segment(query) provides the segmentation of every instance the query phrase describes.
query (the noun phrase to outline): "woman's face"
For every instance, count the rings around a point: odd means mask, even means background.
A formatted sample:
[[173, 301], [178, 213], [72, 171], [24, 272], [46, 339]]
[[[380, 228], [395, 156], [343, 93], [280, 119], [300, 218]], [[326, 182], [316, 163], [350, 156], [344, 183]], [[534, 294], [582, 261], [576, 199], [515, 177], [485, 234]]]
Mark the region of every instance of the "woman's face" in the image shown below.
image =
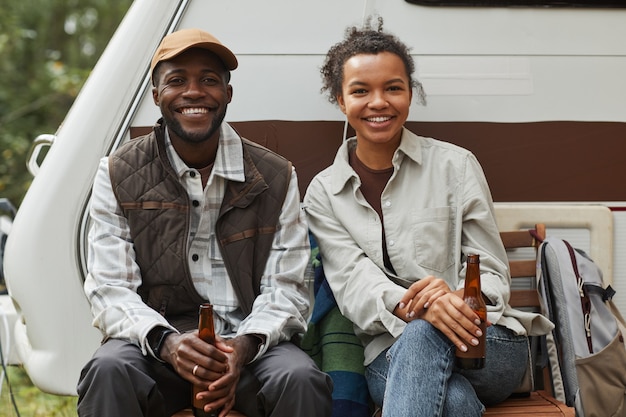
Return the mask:
[[377, 144], [398, 146], [400, 140], [402, 128], [408, 116], [412, 95], [412, 88], [402, 59], [394, 53], [386, 52], [375, 54], [362, 54], [356, 55], [347, 60], [344, 65], [344, 75], [341, 95], [336, 98], [340, 108], [347, 117], [349, 123], [355, 130], [359, 141], [366, 141], [373, 145]]

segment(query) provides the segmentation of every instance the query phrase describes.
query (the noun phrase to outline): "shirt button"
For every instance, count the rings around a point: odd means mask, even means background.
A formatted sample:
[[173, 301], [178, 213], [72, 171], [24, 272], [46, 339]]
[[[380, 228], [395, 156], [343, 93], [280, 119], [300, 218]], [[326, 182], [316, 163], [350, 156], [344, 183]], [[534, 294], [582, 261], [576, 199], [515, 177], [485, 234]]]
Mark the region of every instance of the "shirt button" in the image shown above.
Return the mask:
[[194, 171], [189, 171], [189, 176], [193, 178], [196, 176], [196, 172]]
[[194, 200], [193, 199], [192, 204], [194, 207], [198, 207], [200, 204], [198, 200]]
[[195, 262], [198, 261], [199, 257], [197, 254], [193, 254], [192, 256], [192, 260]]
[[395, 241], [394, 240], [390, 240], [389, 242], [389, 246], [393, 246], [395, 245]]
[[385, 207], [391, 207], [391, 205], [392, 205], [390, 201], [387, 201], [384, 203]]

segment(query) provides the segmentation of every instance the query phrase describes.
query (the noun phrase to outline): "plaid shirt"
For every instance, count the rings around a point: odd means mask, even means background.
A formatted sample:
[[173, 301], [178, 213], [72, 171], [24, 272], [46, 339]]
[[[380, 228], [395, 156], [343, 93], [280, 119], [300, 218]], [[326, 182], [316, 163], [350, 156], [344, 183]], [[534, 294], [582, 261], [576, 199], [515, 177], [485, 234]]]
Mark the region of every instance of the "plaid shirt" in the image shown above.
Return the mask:
[[[203, 188], [199, 172], [187, 166], [175, 151], [167, 134], [165, 139], [168, 158], [191, 199], [200, 202], [197, 206], [192, 206], [188, 250], [189, 267], [194, 285], [199, 294], [214, 305], [215, 328], [217, 333], [226, 338], [242, 334], [262, 334], [267, 339], [259, 354], [281, 341], [289, 340], [294, 334], [304, 332], [309, 312], [309, 295], [304, 280], [304, 274], [310, 255], [307, 224], [300, 203], [297, 178], [293, 170], [288, 192], [279, 217], [279, 223], [261, 282], [261, 294], [255, 301], [252, 312], [248, 317], [244, 317], [221, 256], [215, 232], [215, 226], [227, 182], [244, 180], [243, 152], [241, 139], [229, 125], [225, 123], [221, 127], [218, 151], [207, 185]], [[146, 335], [156, 325], [171, 327], [163, 317], [143, 303], [137, 292], [142, 280], [139, 268], [135, 261], [132, 237], [125, 217], [113, 193], [108, 170], [108, 158], [102, 158], [94, 183], [90, 209], [92, 225], [89, 235], [88, 274], [85, 283], [85, 292], [90, 302], [94, 319], [93, 324], [109, 337], [126, 339], [141, 346], [144, 353], [149, 352]], [[191, 255], [199, 255], [195, 262]]]

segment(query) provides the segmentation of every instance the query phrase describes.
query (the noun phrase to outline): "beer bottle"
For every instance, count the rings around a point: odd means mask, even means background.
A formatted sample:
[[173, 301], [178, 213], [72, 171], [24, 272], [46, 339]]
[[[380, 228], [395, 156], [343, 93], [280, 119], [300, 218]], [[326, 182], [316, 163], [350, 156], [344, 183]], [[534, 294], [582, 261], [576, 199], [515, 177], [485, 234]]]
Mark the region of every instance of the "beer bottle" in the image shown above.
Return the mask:
[[[211, 344], [215, 344], [215, 334], [213, 316], [213, 306], [208, 303], [202, 303], [199, 308], [199, 323], [198, 327], [199, 333], [199, 337], [204, 341]], [[196, 399], [196, 394], [202, 391], [206, 391], [207, 387], [193, 385], [192, 395], [193, 415], [196, 417], [217, 417], [220, 411], [216, 410], [207, 413], [203, 410], [204, 402]]]
[[456, 349], [456, 365], [462, 369], [479, 369], [484, 367], [485, 362], [486, 340], [486, 326], [487, 312], [486, 305], [481, 293], [480, 270], [480, 262], [478, 254], [470, 254], [467, 258], [467, 265], [463, 300], [471, 307], [481, 320], [480, 328], [482, 332], [482, 336], [478, 338], [479, 342], [477, 346], [466, 344], [468, 348], [466, 352]]

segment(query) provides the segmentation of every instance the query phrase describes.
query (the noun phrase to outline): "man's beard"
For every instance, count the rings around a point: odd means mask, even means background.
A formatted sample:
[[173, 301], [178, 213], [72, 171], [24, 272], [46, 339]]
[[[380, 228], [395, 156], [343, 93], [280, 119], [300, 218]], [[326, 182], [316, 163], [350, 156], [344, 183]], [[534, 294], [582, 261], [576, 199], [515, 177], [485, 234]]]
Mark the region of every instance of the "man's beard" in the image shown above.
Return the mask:
[[207, 131], [204, 132], [192, 133], [185, 131], [177, 119], [174, 118], [164, 117], [167, 127], [178, 137], [185, 142], [190, 143], [201, 143], [210, 139], [219, 129], [225, 117], [227, 107], [224, 107], [223, 109], [214, 115], [209, 126]]

